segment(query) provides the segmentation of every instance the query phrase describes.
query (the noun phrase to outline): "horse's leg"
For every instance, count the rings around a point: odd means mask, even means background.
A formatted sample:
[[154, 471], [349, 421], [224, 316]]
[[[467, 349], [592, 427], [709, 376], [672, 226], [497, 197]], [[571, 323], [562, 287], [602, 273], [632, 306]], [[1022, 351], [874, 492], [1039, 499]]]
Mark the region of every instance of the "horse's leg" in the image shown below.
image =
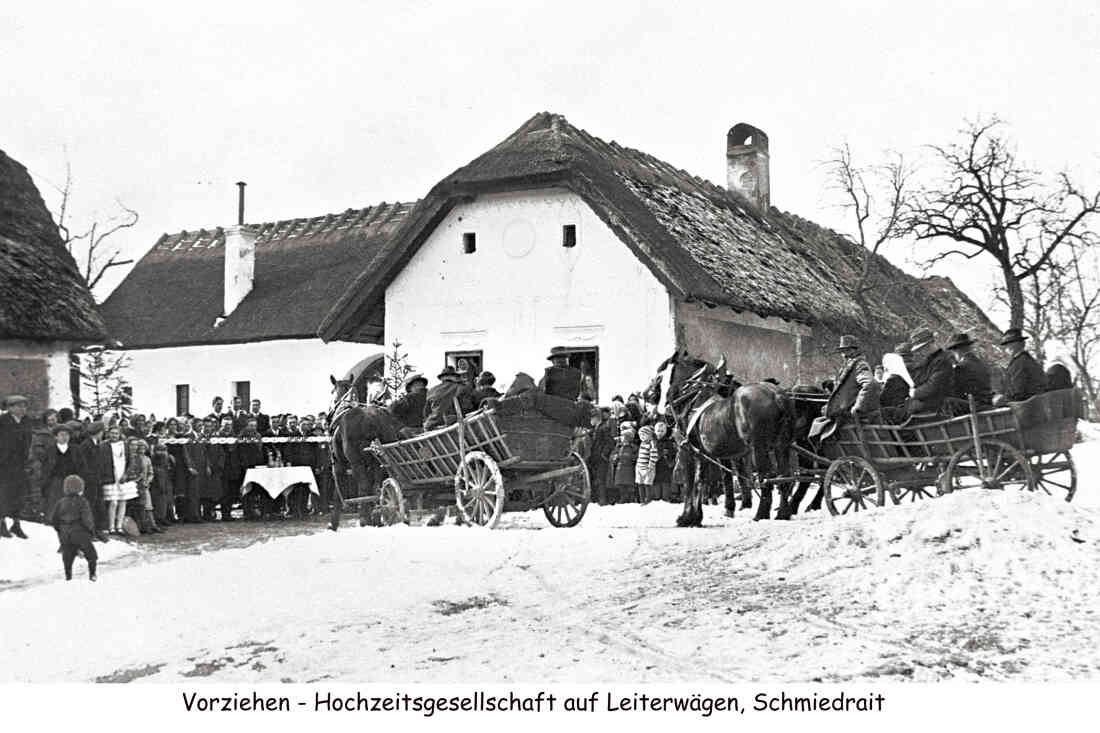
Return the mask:
[[677, 526], [683, 527], [690, 526], [689, 520], [691, 513], [690, 509], [694, 502], [693, 495], [696, 485], [694, 480], [695, 470], [695, 459], [686, 448], [681, 446], [678, 451], [677, 460], [681, 467], [681, 473], [684, 479], [683, 495], [684, 505], [681, 515], [676, 520]]
[[691, 522], [690, 526], [698, 527], [702, 525], [703, 517], [704, 490], [706, 485], [703, 479], [705, 468], [704, 461], [700, 460], [696, 460], [695, 475], [695, 483], [696, 489], [693, 495], [694, 501], [691, 516]]
[[751, 509], [753, 505], [753, 479], [755, 468], [751, 460], [751, 450], [747, 455], [735, 460], [737, 468], [741, 497], [741, 510]]
[[[765, 451], [758, 453], [758, 448], [753, 445], [748, 454], [753, 469], [750, 475], [754, 477], [761, 476], [770, 476], [770, 470], [771, 462]], [[754, 520], [770, 519], [772, 499], [773, 485], [760, 480], [759, 484], [761, 493], [760, 502]]]
[[[775, 519], [784, 520], [788, 520], [792, 517], [791, 500], [791, 495], [792, 481], [784, 481], [779, 485], [780, 503]], [[776, 468], [775, 475], [786, 477], [790, 472], [790, 451], [784, 447], [776, 451], [775, 462]]]
[[724, 492], [724, 503], [725, 513], [727, 517], [732, 518], [735, 516], [736, 502], [736, 498], [734, 490], [734, 484], [735, 478], [732, 472], [734, 463], [733, 461], [727, 461], [723, 463], [732, 471], [722, 471], [722, 481]]

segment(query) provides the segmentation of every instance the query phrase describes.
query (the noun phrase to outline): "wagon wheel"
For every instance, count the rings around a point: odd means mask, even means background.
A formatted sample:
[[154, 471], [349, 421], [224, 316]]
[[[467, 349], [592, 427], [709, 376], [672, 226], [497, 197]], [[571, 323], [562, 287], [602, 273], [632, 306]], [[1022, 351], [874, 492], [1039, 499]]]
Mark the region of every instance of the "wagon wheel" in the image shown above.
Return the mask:
[[1074, 498], [1077, 484], [1077, 473], [1073, 459], [1068, 450], [1052, 454], [1038, 455], [1032, 458], [1031, 467], [1036, 489], [1052, 496], [1065, 496], [1065, 501], [1070, 502]]
[[583, 518], [590, 500], [591, 493], [590, 478], [586, 463], [576, 452], [570, 454], [569, 461], [574, 467], [574, 472], [551, 480], [547, 495], [542, 504], [543, 511], [551, 524], [556, 527], [572, 527], [577, 525]]
[[883, 479], [877, 468], [867, 460], [857, 455], [835, 459], [830, 465], [825, 474], [823, 481], [824, 500], [831, 514], [835, 516], [883, 506], [885, 501], [885, 491]]
[[502, 476], [495, 460], [482, 451], [471, 451], [464, 456], [455, 479], [455, 492], [457, 508], [465, 523], [490, 528], [494, 527], [502, 514], [505, 500], [505, 493]]
[[995, 440], [983, 440], [976, 452], [974, 447], [964, 448], [955, 454], [948, 465], [944, 479], [944, 491], [949, 492], [964, 489], [979, 488], [999, 490], [1015, 489], [1022, 490], [1033, 490], [1035, 486], [1031, 466], [1022, 453], [1009, 444]]
[[[907, 502], [912, 503], [918, 501], [935, 498], [943, 493], [942, 487], [946, 474], [941, 470], [937, 477], [935, 485], [921, 484], [910, 485], [906, 484], [894, 487], [892, 493], [893, 502], [895, 505]], [[925, 463], [926, 470], [930, 467]]]
[[375, 510], [381, 526], [391, 526], [398, 523], [404, 523], [408, 522], [407, 508], [403, 492], [398, 481], [393, 478], [388, 478], [383, 481], [380, 490], [378, 506]]

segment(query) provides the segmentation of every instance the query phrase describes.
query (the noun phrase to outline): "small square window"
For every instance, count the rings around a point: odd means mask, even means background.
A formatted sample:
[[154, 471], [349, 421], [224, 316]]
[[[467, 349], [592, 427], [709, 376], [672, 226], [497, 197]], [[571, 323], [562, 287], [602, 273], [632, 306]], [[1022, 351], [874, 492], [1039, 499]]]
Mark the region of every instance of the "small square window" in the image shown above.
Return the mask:
[[562, 229], [562, 246], [568, 248], [576, 247], [576, 225], [569, 224], [571, 225], [564, 225]]
[[476, 233], [471, 232], [463, 233], [463, 249], [464, 253], [469, 254], [476, 252]]

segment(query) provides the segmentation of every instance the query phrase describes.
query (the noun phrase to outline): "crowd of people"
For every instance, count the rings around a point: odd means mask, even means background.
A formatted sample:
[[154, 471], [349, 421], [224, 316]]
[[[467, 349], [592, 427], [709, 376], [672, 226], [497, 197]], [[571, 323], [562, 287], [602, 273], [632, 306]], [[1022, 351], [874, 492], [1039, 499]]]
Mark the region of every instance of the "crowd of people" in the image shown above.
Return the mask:
[[[327, 435], [326, 415], [265, 415], [257, 398], [246, 410], [238, 397], [227, 411], [222, 398], [214, 398], [211, 412], [205, 416], [183, 415], [160, 420], [140, 414], [76, 419], [71, 409], [45, 410], [34, 426], [26, 417], [26, 399], [15, 394], [6, 399], [0, 421], [0, 483], [4, 488], [0, 537], [26, 537], [18, 517], [22, 514], [44, 519], [64, 496], [66, 477], [79, 476], [94, 519], [93, 540], [103, 542], [126, 533], [128, 517], [141, 534], [156, 534], [175, 524], [258, 519], [326, 512], [332, 496], [331, 460], [327, 441], [266, 441], [270, 438], [301, 438]], [[240, 495], [244, 474], [253, 465], [302, 465], [312, 468], [321, 496], [312, 496], [306, 487], [297, 487], [276, 501], [261, 491]], [[234, 441], [215, 441], [211, 438], [230, 438]]]

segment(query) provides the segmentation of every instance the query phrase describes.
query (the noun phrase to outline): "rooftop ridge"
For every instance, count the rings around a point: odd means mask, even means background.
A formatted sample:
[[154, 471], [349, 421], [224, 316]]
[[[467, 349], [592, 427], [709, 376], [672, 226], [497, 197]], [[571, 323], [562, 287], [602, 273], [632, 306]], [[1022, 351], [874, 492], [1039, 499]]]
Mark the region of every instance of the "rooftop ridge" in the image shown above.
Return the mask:
[[[358, 208], [349, 208], [343, 211], [247, 224], [257, 230], [257, 241], [262, 242], [315, 236], [339, 230], [386, 225], [407, 215], [419, 201], [404, 202], [381, 202]], [[225, 226], [212, 227], [161, 233], [152, 249], [169, 250], [189, 249], [209, 238], [211, 242], [203, 247], [214, 247], [224, 240]]]

